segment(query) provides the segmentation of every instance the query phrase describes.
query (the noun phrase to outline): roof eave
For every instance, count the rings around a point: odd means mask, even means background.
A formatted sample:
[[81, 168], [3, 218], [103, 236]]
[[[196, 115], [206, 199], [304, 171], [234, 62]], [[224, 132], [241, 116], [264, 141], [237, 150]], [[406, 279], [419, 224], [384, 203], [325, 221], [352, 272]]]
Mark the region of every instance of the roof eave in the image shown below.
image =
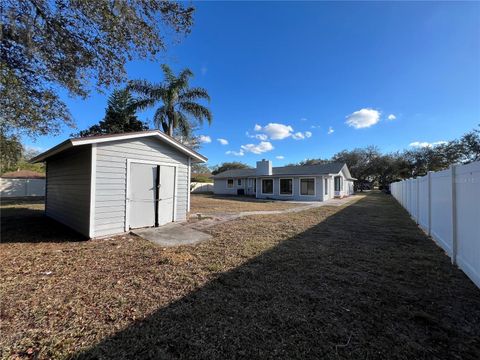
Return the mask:
[[65, 150], [71, 147], [92, 144], [108, 142], [125, 139], [130, 139], [155, 136], [170, 144], [178, 150], [192, 158], [195, 163], [207, 162], [208, 158], [185, 146], [174, 139], [158, 131], [153, 131], [149, 133], [138, 133], [129, 135], [123, 134], [119, 134], [118, 136], [114, 136], [95, 138], [83, 138], [69, 139], [52, 148], [30, 160], [31, 163], [35, 163], [44, 161], [48, 158]]

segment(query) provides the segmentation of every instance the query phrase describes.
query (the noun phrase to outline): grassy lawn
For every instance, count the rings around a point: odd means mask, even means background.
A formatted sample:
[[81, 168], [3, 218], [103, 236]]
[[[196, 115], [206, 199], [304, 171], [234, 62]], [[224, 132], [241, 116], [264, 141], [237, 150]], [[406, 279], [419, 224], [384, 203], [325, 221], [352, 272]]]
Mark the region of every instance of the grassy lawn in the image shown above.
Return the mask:
[[210, 228], [213, 240], [194, 246], [161, 248], [135, 237], [123, 236], [104, 240], [80, 241], [66, 229], [53, 223], [32, 221], [32, 226], [15, 226], [2, 217], [2, 242], [0, 246], [1, 310], [0, 348], [3, 358], [60, 358], [64, 357], [125, 359], [138, 358], [189, 358], [202, 359], [251, 358], [402, 359], [480, 359], [480, 292], [414, 224], [403, 209], [388, 196], [373, 192], [346, 207], [322, 207], [297, 213], [246, 217]]
[[204, 214], [227, 213], [234, 213], [246, 211], [257, 211], [282, 210], [302, 206], [302, 203], [296, 203], [267, 200], [262, 200], [249, 197], [225, 197], [202, 194], [191, 194], [191, 214], [200, 213]]

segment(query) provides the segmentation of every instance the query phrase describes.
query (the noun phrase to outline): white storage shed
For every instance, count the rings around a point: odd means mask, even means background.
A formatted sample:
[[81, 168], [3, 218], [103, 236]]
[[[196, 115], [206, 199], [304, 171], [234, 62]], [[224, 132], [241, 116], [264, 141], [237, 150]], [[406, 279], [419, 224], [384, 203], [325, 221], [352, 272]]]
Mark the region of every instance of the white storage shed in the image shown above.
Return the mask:
[[190, 167], [193, 162], [206, 162], [207, 158], [160, 131], [148, 131], [77, 138], [67, 140], [34, 158], [32, 162], [46, 162], [46, 180], [45, 211], [46, 215], [91, 238], [121, 233], [133, 228], [160, 226], [170, 222], [186, 220], [190, 205]]

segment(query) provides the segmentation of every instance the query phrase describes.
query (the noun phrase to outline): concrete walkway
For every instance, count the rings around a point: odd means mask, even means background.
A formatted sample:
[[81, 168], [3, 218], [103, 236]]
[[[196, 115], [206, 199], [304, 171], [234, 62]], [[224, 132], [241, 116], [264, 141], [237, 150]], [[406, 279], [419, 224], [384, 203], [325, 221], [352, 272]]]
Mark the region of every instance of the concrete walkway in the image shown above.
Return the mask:
[[158, 245], [166, 247], [184, 245], [191, 245], [210, 239], [211, 235], [204, 233], [178, 223], [169, 223], [169, 224], [154, 228], [146, 228], [133, 230], [130, 232]]
[[341, 206], [358, 199], [362, 197], [361, 195], [353, 195], [340, 199], [332, 199], [321, 202], [316, 201], [314, 202], [286, 201], [289, 203], [298, 203], [300, 206], [282, 210], [254, 211], [247, 211], [236, 213], [226, 213], [204, 214], [198, 213], [190, 215], [191, 221], [183, 225], [193, 229], [201, 230], [229, 221], [234, 220], [241, 217], [255, 215], [271, 215], [287, 213], [294, 213], [324, 206], [334, 206], [336, 207]]

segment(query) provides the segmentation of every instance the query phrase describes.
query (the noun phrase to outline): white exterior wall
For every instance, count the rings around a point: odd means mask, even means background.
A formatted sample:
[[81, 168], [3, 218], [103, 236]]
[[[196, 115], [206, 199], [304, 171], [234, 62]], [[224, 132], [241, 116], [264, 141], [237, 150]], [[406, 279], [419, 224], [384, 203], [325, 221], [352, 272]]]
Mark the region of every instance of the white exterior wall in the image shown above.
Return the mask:
[[177, 165], [176, 184], [176, 202], [175, 221], [186, 220], [187, 216], [189, 186], [188, 181], [189, 177], [188, 156], [163, 143], [157, 139], [147, 137], [130, 140], [122, 140], [97, 144], [96, 155], [95, 196], [94, 207], [95, 211], [94, 222], [94, 237], [124, 232], [125, 228], [126, 206], [126, 186], [127, 160], [139, 160]]
[[434, 240], [437, 244], [443, 248], [456, 264], [480, 287], [480, 161], [469, 164], [455, 166], [450, 169], [438, 172], [431, 172], [426, 176], [402, 181], [391, 184], [391, 193], [419, 224]]
[[[214, 179], [213, 190], [215, 195], [237, 195], [237, 190], [240, 189], [244, 189], [246, 194], [247, 184], [246, 185], [247, 178], [242, 178], [242, 185], [238, 186], [238, 178], [234, 178]], [[232, 188], [228, 188], [227, 185], [227, 180], [229, 179], [233, 179], [234, 183]]]
[[[273, 177], [262, 177], [257, 178], [257, 186], [256, 184], [257, 193], [256, 197], [262, 199], [267, 199], [265, 198], [274, 199], [284, 200], [307, 201], [323, 201], [323, 176], [279, 176], [273, 178], [273, 194], [262, 194], [262, 179], [268, 179]], [[300, 195], [300, 178], [315, 178], [315, 195]], [[280, 179], [285, 179], [293, 178], [292, 189], [293, 195], [280, 195]]]
[[0, 197], [6, 198], [11, 197], [43, 196], [45, 196], [45, 186], [46, 182], [45, 179], [24, 179], [4, 178], [0, 178]]
[[72, 228], [85, 236], [89, 236], [90, 212], [90, 185], [91, 171], [91, 145], [87, 145], [68, 150], [47, 160], [46, 173], [47, 178], [46, 183], [46, 192], [45, 211], [46, 215]]

